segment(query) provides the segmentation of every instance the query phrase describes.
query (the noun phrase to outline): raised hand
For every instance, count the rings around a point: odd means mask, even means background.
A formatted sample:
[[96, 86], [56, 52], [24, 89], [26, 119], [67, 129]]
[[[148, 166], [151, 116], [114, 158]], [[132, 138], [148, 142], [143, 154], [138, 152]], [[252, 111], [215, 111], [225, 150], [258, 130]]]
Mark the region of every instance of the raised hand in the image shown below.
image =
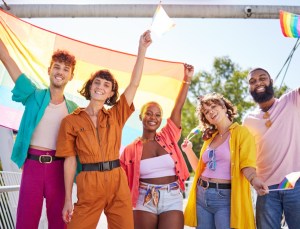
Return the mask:
[[146, 31], [141, 35], [140, 40], [140, 46], [145, 47], [143, 48], [148, 48], [152, 42], [151, 36], [151, 32], [152, 31], [148, 30]]
[[189, 82], [190, 82], [194, 74], [194, 66], [192, 65], [186, 64], [185, 62], [184, 67], [184, 79]]

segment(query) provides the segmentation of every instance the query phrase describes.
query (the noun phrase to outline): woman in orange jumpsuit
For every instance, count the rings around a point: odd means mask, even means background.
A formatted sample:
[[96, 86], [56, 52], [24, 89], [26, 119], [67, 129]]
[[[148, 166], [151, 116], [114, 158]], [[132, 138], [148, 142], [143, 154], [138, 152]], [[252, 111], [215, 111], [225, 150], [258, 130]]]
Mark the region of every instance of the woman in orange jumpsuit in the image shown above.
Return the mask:
[[[130, 82], [118, 101], [118, 84], [111, 73], [107, 70], [101, 70], [93, 74], [85, 84], [80, 92], [90, 102], [86, 108], [79, 108], [62, 121], [58, 137], [56, 156], [65, 157], [64, 168], [65, 189], [66, 193], [64, 207], [62, 212], [64, 221], [68, 224], [68, 228], [76, 228], [80, 229], [89, 228], [96, 228], [101, 214], [103, 210], [106, 215], [109, 228], [118, 229], [133, 229], [133, 217], [130, 193], [127, 181], [126, 175], [120, 166], [119, 157], [122, 129], [125, 123], [134, 110], [133, 100], [141, 79], [146, 51], [151, 42], [150, 31], [146, 31], [140, 38], [137, 59], [132, 74]], [[78, 202], [74, 204], [74, 211], [72, 201], [72, 187], [77, 165], [76, 160], [77, 155], [82, 166], [82, 170], [76, 178]], [[104, 104], [114, 106], [110, 109], [105, 109]]]

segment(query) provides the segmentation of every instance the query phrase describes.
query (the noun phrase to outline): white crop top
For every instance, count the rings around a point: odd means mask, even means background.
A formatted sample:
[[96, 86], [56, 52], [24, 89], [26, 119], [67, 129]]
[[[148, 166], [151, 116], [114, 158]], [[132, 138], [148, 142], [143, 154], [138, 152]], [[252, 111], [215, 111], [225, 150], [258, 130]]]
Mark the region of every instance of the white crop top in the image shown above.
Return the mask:
[[169, 154], [167, 154], [160, 156], [141, 160], [140, 167], [140, 178], [153, 178], [171, 176], [175, 175], [175, 164], [173, 160]]

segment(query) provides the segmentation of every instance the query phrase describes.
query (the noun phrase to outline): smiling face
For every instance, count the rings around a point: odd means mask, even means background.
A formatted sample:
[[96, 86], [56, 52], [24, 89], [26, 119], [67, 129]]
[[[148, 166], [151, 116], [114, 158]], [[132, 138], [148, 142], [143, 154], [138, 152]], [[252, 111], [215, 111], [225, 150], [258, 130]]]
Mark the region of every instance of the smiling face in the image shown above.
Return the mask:
[[68, 82], [69, 81], [73, 78], [73, 70], [71, 66], [62, 62], [54, 61], [48, 69], [48, 73], [50, 78], [50, 87], [59, 88], [64, 89], [64, 88]]
[[140, 120], [142, 121], [144, 129], [152, 131], [156, 131], [160, 126], [162, 121], [162, 111], [160, 106], [156, 103], [147, 103], [142, 109], [140, 116]]
[[108, 81], [108, 80], [97, 77], [93, 80], [93, 81], [90, 88], [90, 92], [91, 100], [104, 101], [105, 101], [113, 95], [114, 93], [112, 90], [112, 82]]
[[111, 73], [107, 70], [100, 70], [91, 75], [91, 76], [85, 83], [79, 93], [83, 96], [88, 100], [94, 99], [99, 100], [104, 100], [104, 104], [111, 106], [115, 104], [118, 98], [119, 93], [118, 92], [118, 84]]
[[272, 80], [269, 75], [265, 70], [261, 69], [257, 69], [250, 72], [248, 76], [249, 87], [249, 91], [253, 98], [255, 102], [260, 103], [262, 103], [268, 101], [274, 97], [273, 81]]
[[216, 103], [211, 102], [203, 105], [203, 109], [202, 112], [206, 119], [210, 124], [215, 125], [219, 123], [225, 118], [227, 118], [226, 113], [227, 110], [225, 106], [222, 106]]

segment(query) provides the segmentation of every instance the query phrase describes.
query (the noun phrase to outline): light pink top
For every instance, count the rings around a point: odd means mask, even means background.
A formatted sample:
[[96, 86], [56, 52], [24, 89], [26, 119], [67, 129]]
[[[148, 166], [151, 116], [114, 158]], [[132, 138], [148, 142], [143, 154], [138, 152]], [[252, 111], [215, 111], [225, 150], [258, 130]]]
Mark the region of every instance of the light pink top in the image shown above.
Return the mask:
[[170, 176], [174, 176], [175, 174], [175, 164], [173, 160], [169, 154], [165, 154], [165, 155], [160, 156], [147, 159], [141, 160], [140, 171], [140, 178], [153, 178]]
[[269, 112], [272, 126], [268, 128], [265, 125], [266, 119], [263, 119], [264, 112], [258, 110], [253, 114], [248, 115], [244, 121], [244, 125], [249, 128], [250, 132], [254, 135], [257, 147], [257, 175], [268, 185], [279, 184], [284, 178], [288, 174], [296, 171], [300, 171], [300, 125], [299, 127], [300, 119], [300, 95], [298, 89], [296, 89], [284, 95], [280, 99], [276, 99], [275, 102], [268, 112]]
[[208, 154], [208, 152], [212, 150], [212, 148], [208, 147], [206, 151], [203, 154], [202, 159], [206, 166], [202, 175], [203, 176], [210, 178], [222, 179], [231, 180], [230, 167], [231, 160], [230, 156], [229, 143], [230, 134], [228, 136], [224, 142], [216, 148], [214, 149], [215, 151], [216, 169], [212, 170], [208, 168], [208, 163], [210, 160]]
[[54, 150], [56, 150], [56, 144], [58, 133], [62, 119], [68, 115], [68, 112], [65, 101], [57, 105], [49, 103], [41, 120], [34, 131], [31, 140], [30, 145], [38, 146]]

